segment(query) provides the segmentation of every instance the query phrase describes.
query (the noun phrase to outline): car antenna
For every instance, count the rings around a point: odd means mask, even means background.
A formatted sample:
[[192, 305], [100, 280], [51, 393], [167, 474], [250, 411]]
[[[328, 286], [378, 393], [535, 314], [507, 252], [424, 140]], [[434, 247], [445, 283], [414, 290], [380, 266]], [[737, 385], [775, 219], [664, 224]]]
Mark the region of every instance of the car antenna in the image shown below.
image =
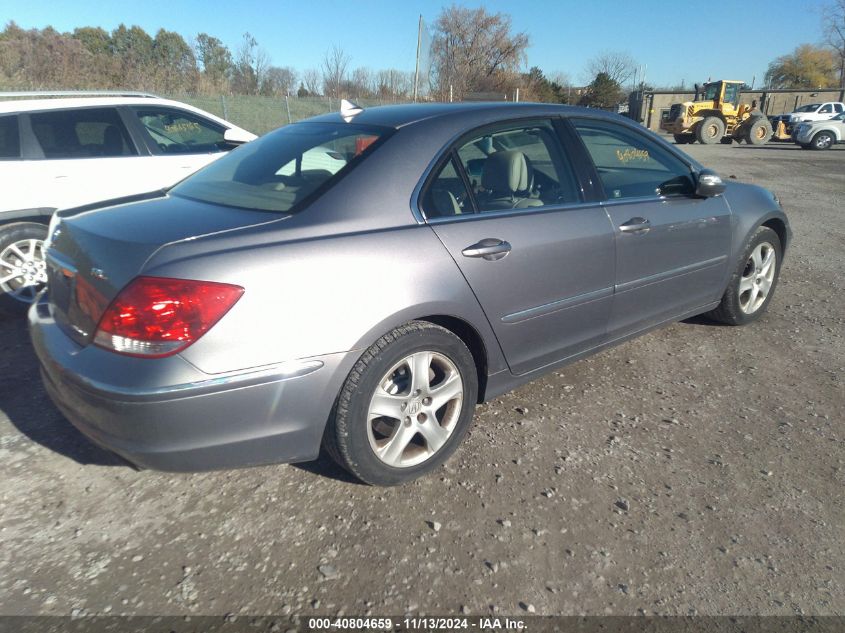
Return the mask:
[[352, 121], [352, 119], [363, 111], [363, 108], [352, 102], [346, 99], [342, 99], [340, 106], [340, 114], [344, 121], [348, 123]]

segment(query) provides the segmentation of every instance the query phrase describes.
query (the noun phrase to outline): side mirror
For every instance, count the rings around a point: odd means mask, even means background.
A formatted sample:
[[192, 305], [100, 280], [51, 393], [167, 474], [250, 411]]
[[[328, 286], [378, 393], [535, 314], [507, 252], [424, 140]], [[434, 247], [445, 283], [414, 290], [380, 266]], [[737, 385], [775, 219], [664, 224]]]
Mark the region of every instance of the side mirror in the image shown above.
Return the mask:
[[711, 170], [707, 169], [702, 169], [697, 175], [696, 194], [703, 197], [713, 197], [722, 194], [725, 190], [725, 184], [719, 175]]
[[256, 138], [256, 136], [243, 130], [230, 128], [225, 130], [224, 135], [224, 141], [233, 145], [239, 145], [250, 142]]

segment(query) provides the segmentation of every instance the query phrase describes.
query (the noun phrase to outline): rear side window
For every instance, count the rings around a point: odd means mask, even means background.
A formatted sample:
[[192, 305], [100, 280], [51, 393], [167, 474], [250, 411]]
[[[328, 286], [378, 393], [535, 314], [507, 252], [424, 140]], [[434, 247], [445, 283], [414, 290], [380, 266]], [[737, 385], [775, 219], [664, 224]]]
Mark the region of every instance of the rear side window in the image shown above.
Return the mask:
[[91, 108], [74, 110], [46, 112], [31, 114], [30, 118], [33, 131], [44, 153], [45, 158], [52, 159], [105, 157], [129, 156], [137, 153], [132, 145], [127, 132], [116, 110], [112, 108]]
[[4, 117], [0, 117], [0, 159], [20, 158], [20, 147], [19, 130], [17, 116], [8, 116]]
[[444, 217], [454, 216], [473, 212], [469, 199], [469, 195], [463, 180], [456, 168], [454, 157], [451, 157], [428, 186], [422, 200], [422, 206], [427, 218]]
[[329, 186], [372, 152], [389, 132], [387, 128], [350, 124], [316, 123], [298, 123], [281, 128], [241, 147], [183, 181], [171, 190], [172, 194], [212, 203], [255, 210], [286, 213], [294, 212], [307, 200], [320, 190]]
[[225, 127], [196, 115], [181, 110], [162, 108], [144, 108], [136, 111], [139, 120], [152, 141], [165, 154], [192, 154], [217, 152], [227, 150], [233, 147], [224, 141]]
[[578, 202], [580, 197], [573, 172], [558, 142], [556, 133], [550, 122], [545, 120], [518, 124], [509, 124], [488, 130], [462, 144], [456, 151], [469, 180], [479, 212], [527, 209]]
[[694, 193], [695, 187], [689, 166], [643, 134], [624, 126], [605, 121], [571, 119], [596, 167], [607, 197], [611, 199], [621, 199], [654, 196], [687, 195]]

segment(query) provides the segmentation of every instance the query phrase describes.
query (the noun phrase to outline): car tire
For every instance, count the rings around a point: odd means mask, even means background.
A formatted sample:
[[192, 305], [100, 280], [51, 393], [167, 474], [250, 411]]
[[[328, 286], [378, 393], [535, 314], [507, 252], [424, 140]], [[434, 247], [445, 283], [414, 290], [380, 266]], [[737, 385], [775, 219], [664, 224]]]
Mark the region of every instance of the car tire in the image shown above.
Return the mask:
[[774, 295], [779, 275], [783, 250], [779, 236], [775, 231], [762, 225], [752, 234], [732, 275], [718, 307], [704, 316], [729, 325], [743, 325], [758, 319], [765, 310]]
[[30, 222], [20, 222], [0, 226], [0, 281], [0, 309], [6, 313], [17, 314], [23, 313], [33, 301], [37, 293], [46, 283], [46, 263], [44, 259], [44, 241], [47, 237], [48, 226]]
[[811, 141], [810, 145], [813, 150], [825, 150], [830, 148], [835, 143], [835, 139], [830, 132], [822, 131], [814, 135]]
[[457, 448], [470, 426], [477, 400], [478, 378], [472, 355], [462, 340], [445, 328], [426, 322], [414, 321], [390, 331], [367, 349], [351, 370], [338, 396], [322, 442], [326, 450], [342, 467], [366, 484], [388, 486], [404, 483], [431, 471], [443, 463]]
[[714, 144], [720, 142], [724, 135], [725, 131], [725, 124], [720, 118], [713, 116], [707, 116], [696, 127], [696, 139], [703, 144]]
[[772, 136], [772, 130], [771, 125], [768, 120], [763, 117], [758, 117], [751, 121], [746, 130], [745, 139], [748, 144], [757, 145], [762, 145], [768, 142]]

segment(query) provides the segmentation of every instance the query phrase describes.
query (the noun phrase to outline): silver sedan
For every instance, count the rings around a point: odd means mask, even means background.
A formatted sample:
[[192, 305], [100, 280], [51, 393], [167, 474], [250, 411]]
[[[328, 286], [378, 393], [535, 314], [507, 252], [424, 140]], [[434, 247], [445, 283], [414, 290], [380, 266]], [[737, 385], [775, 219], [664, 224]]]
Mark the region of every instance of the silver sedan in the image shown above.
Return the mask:
[[475, 405], [558, 367], [673, 321], [700, 314], [737, 326], [756, 320], [771, 302], [791, 229], [775, 195], [759, 187], [723, 180], [671, 145], [627, 119], [593, 110], [534, 104], [428, 104], [352, 110], [287, 126], [239, 149], [169, 190], [60, 213], [53, 222], [47, 252], [49, 287], [30, 311], [30, 329], [48, 392], [69, 420], [92, 440], [142, 467], [181, 471], [312, 460], [323, 446], [344, 467], [366, 483], [389, 485], [404, 482], [436, 468], [454, 452], [469, 429]]

